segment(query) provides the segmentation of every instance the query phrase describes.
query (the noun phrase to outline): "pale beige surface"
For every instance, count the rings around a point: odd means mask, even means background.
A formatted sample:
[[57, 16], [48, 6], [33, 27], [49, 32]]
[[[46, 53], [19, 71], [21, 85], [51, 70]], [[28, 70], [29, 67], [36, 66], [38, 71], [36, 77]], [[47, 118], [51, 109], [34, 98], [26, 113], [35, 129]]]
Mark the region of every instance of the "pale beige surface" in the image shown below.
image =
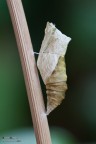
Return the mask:
[[[52, 23], [47, 22], [46, 28], [45, 30], [45, 34], [41, 47], [38, 58], [37, 63], [37, 65], [44, 83], [46, 85], [47, 93], [47, 114], [48, 114], [57, 107], [61, 103], [65, 96], [65, 92], [67, 88], [66, 80], [67, 81], [66, 69], [64, 57], [66, 53], [67, 47], [71, 39], [72, 38], [68, 37], [60, 32]], [[62, 89], [62, 92], [59, 92], [60, 89]]]
[[71, 38], [66, 36], [67, 35], [62, 34], [52, 23], [47, 22], [46, 28], [45, 30], [45, 34], [41, 47], [39, 54], [38, 60], [37, 61], [37, 65], [43, 80], [46, 85], [46, 81], [50, 76], [54, 70], [58, 62], [59, 58], [59, 57], [63, 55], [64, 56], [66, 52], [69, 41], [70, 43]]

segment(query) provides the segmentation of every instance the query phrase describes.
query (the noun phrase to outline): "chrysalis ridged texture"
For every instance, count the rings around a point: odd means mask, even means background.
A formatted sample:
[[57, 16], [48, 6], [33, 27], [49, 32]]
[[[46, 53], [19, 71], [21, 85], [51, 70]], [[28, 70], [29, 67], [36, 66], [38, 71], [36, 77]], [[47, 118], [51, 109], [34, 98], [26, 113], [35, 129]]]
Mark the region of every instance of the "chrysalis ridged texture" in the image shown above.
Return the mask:
[[46, 90], [47, 96], [47, 114], [48, 114], [53, 110], [59, 105], [60, 105], [62, 101], [65, 97], [65, 93], [67, 89], [67, 85], [66, 82], [67, 78], [66, 73], [66, 69], [64, 57], [61, 56], [58, 61], [57, 65], [51, 76], [47, 79], [46, 86], [46, 88], [47, 92]]
[[67, 89], [67, 85], [66, 83], [67, 79], [66, 70], [65, 59], [65, 55], [68, 43], [72, 39], [63, 34], [51, 23], [47, 22], [47, 25], [45, 30], [45, 34], [41, 47], [38, 58], [37, 63], [37, 65], [44, 83], [46, 85], [47, 101], [47, 114], [48, 114], [52, 111], [59, 105], [60, 105], [62, 101], [65, 97], [65, 93]]

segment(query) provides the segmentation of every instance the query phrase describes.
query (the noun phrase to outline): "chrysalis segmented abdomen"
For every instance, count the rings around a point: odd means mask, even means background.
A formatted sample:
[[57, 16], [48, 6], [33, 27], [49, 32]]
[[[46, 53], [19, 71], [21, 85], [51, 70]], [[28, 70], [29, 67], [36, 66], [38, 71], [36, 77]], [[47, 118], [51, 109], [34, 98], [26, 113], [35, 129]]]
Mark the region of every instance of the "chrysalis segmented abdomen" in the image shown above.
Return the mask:
[[41, 75], [43, 81], [46, 86], [47, 100], [47, 115], [59, 105], [65, 97], [65, 93], [67, 89], [67, 83], [66, 85], [67, 77], [66, 72], [65, 57], [66, 52], [69, 41], [70, 43], [71, 38], [66, 36], [66, 35], [61, 33], [52, 23], [47, 22], [46, 28], [45, 30], [45, 34], [44, 38], [42, 42], [41, 48], [39, 53], [40, 53], [37, 61], [37, 65]]
[[53, 110], [59, 105], [60, 105], [62, 101], [65, 97], [65, 93], [67, 89], [67, 85], [66, 82], [67, 78], [66, 71], [65, 61], [63, 56], [60, 56], [59, 60], [58, 61], [57, 65], [51, 76], [47, 79], [46, 86], [46, 88], [47, 92], [46, 90], [47, 96], [47, 114], [48, 114]]

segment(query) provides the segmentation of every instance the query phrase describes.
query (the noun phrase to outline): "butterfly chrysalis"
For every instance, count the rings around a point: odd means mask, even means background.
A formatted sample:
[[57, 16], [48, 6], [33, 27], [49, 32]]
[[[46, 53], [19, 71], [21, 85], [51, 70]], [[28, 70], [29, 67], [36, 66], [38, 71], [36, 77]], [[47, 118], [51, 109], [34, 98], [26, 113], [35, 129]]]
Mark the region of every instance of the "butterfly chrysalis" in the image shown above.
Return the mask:
[[67, 85], [66, 83], [67, 79], [66, 70], [65, 59], [65, 55], [68, 43], [72, 39], [63, 34], [51, 23], [47, 22], [47, 25], [45, 30], [45, 34], [41, 47], [38, 58], [37, 63], [38, 68], [40, 72], [40, 73], [45, 85], [46, 85], [47, 101], [47, 114], [48, 114], [58, 106], [62, 101], [65, 97], [65, 93], [67, 89]]

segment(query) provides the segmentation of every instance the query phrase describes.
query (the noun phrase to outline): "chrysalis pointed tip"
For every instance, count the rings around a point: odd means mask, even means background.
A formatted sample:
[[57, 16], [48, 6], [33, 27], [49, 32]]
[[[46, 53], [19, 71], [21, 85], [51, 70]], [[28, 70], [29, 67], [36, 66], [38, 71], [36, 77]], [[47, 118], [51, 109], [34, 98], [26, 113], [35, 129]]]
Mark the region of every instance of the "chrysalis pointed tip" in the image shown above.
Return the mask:
[[47, 114], [48, 116], [51, 111], [49, 106], [47, 106], [46, 116]]
[[49, 106], [48, 104], [47, 109], [46, 115], [48, 115], [57, 107], [54, 107], [50, 105]]

